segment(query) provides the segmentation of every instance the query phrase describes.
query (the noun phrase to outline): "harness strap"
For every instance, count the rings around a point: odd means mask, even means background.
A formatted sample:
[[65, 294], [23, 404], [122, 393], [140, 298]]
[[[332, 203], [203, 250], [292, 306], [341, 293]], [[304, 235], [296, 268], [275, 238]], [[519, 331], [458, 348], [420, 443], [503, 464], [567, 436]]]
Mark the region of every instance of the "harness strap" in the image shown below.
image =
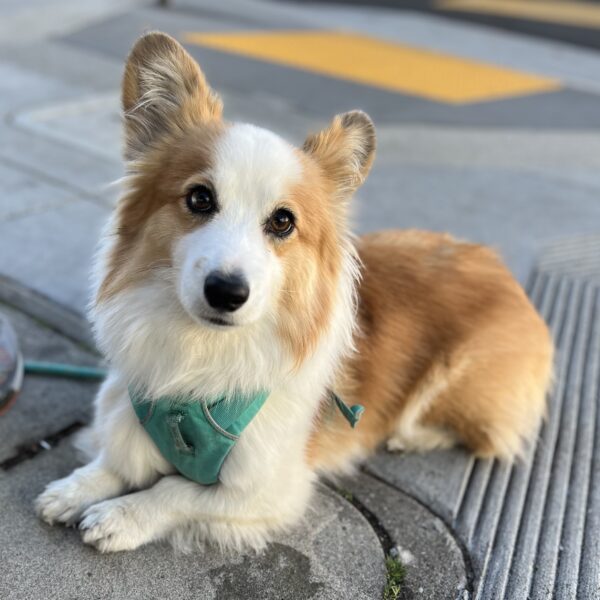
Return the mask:
[[355, 428], [365, 410], [364, 406], [358, 404], [349, 406], [332, 390], [330, 392], [330, 397], [335, 403], [342, 414], [346, 419], [352, 428]]
[[[246, 396], [240, 395], [228, 399], [222, 398], [210, 403], [205, 399], [199, 398], [195, 401], [177, 396], [164, 396], [155, 400], [146, 399], [143, 393], [130, 389], [131, 402], [141, 424], [150, 436], [165, 459], [182, 475], [204, 485], [211, 485], [218, 481], [221, 468], [227, 456], [238, 440], [244, 429], [259, 411], [270, 393], [265, 391]], [[332, 390], [329, 395], [353, 429], [364, 411], [364, 407], [360, 405], [347, 406]]]

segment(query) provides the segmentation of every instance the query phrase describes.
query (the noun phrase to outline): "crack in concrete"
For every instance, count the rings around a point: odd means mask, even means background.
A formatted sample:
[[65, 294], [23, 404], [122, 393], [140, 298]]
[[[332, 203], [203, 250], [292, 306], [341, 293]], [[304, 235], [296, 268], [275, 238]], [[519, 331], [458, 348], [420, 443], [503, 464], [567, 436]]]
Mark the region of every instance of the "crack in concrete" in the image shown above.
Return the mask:
[[43, 451], [49, 450], [57, 445], [60, 441], [81, 429], [85, 425], [81, 422], [77, 421], [64, 428], [40, 440], [18, 446], [16, 454], [6, 459], [0, 463], [0, 470], [7, 471], [15, 467], [23, 462], [34, 458]]
[[465, 570], [466, 583], [465, 590], [469, 595], [470, 598], [473, 593], [475, 580], [474, 567], [466, 545], [463, 541], [454, 531], [451, 526], [442, 515], [439, 514], [417, 497], [403, 489], [387, 481], [371, 471], [365, 465], [361, 470], [365, 475], [374, 479], [380, 483], [408, 497], [427, 511], [439, 519], [446, 529], [449, 536], [453, 539], [461, 553]]
[[391, 550], [395, 545], [393, 538], [374, 513], [368, 509], [365, 505], [352, 494], [346, 494], [341, 489], [331, 482], [326, 481], [325, 484], [338, 495], [351, 504], [364, 516], [374, 531], [384, 551], [385, 556], [388, 556]]

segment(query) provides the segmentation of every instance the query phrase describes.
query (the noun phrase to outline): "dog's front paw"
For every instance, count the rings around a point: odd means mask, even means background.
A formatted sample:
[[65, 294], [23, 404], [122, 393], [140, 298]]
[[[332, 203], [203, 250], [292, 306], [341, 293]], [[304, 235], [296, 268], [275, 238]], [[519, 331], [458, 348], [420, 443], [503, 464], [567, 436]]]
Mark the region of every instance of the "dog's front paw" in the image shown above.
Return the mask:
[[114, 552], [134, 549], [152, 540], [151, 532], [144, 528], [142, 524], [146, 522], [144, 515], [138, 515], [136, 510], [135, 503], [124, 497], [97, 503], [86, 510], [79, 525], [84, 543], [95, 546], [100, 552]]
[[75, 470], [70, 476], [50, 483], [45, 490], [37, 499], [35, 503], [36, 512], [43, 520], [50, 524], [57, 522], [69, 524], [75, 523], [86, 508], [102, 500], [120, 494], [125, 484], [117, 475], [94, 463], [90, 464]]
[[85, 487], [81, 485], [77, 478], [71, 476], [53, 482], [48, 485], [43, 493], [39, 495], [35, 502], [35, 506], [36, 512], [41, 519], [51, 525], [57, 522], [68, 524], [72, 524], [77, 521], [82, 512], [95, 500], [90, 498], [86, 491]]

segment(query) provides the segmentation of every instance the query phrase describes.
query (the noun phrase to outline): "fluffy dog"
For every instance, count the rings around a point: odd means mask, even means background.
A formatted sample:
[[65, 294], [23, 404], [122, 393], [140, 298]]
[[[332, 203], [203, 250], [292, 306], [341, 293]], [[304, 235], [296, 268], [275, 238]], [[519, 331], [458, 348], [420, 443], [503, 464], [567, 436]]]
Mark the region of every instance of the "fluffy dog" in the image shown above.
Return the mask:
[[[200, 68], [179, 44], [167, 35], [153, 32], [139, 39], [128, 58], [122, 88], [125, 133], [126, 187], [108, 227], [97, 261], [92, 317], [99, 346], [110, 363], [110, 374], [98, 393], [95, 418], [85, 438], [91, 461], [64, 479], [51, 483], [37, 500], [37, 511], [46, 522], [79, 523], [84, 541], [105, 552], [134, 549], [153, 540], [168, 539], [184, 550], [206, 541], [231, 549], [262, 548], [274, 533], [297, 522], [306, 509], [317, 475], [347, 472], [382, 443], [395, 450], [426, 450], [462, 444], [479, 456], [513, 459], [535, 435], [544, 411], [552, 364], [552, 343], [546, 327], [515, 280], [491, 250], [434, 233], [389, 231], [354, 240], [346, 219], [351, 196], [368, 174], [375, 152], [375, 130], [368, 116], [358, 111], [336, 116], [327, 129], [308, 137], [300, 150], [274, 134], [250, 125], [224, 122], [220, 98], [208, 87]], [[212, 486], [182, 476], [139, 421], [131, 393], [141, 388], [148, 404], [166, 396], [194, 404], [205, 398], [228, 398], [267, 390], [267, 399], [230, 449]], [[331, 404], [332, 391], [347, 402], [365, 405], [364, 417], [355, 430]]]

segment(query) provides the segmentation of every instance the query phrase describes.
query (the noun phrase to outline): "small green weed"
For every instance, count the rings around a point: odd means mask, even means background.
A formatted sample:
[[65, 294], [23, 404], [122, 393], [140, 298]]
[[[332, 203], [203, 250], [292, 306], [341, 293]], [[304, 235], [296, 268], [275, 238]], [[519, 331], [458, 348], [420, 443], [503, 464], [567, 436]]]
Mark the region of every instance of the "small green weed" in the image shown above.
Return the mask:
[[349, 502], [353, 503], [353, 496], [352, 492], [342, 488], [337, 488], [337, 492], [344, 498]]
[[387, 580], [383, 598], [385, 600], [397, 600], [401, 591], [401, 587], [406, 575], [406, 568], [398, 559], [391, 556], [388, 556], [385, 563], [387, 572]]

